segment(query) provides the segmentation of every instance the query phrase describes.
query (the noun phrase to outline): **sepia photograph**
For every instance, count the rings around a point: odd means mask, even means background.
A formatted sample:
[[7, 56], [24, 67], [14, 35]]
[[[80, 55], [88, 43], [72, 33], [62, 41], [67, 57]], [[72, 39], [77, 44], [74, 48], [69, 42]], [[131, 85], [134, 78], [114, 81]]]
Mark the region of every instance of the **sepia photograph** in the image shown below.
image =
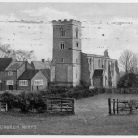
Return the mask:
[[68, 136], [72, 135], [99, 136], [111, 135], [115, 136], [138, 135], [138, 3], [124, 2], [89, 2], [74, 1], [58, 2], [54, 1], [50, 2], [38, 1], [4, 2], [0, 1], [0, 135], [63, 135]]

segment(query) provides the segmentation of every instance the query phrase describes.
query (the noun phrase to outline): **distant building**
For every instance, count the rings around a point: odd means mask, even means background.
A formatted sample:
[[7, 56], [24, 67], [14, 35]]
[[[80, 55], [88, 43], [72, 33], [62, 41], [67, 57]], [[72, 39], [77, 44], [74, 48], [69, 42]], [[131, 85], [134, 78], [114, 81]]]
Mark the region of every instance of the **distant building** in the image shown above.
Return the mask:
[[6, 85], [4, 84], [6, 84], [5, 79], [5, 69], [9, 66], [12, 61], [12, 58], [0, 58], [0, 89], [1, 91], [5, 90]]
[[33, 91], [46, 90], [48, 86], [50, 79], [50, 69], [43, 68], [43, 66], [39, 66], [39, 70], [34, 68], [34, 65], [33, 67], [26, 61], [15, 61], [11, 58], [0, 58], [0, 91], [11, 90], [16, 90]]
[[108, 52], [109, 51], [105, 50], [104, 55], [98, 55], [82, 53], [81, 48], [81, 22], [72, 19], [68, 21], [66, 20], [62, 21], [60, 20], [56, 21], [52, 21], [53, 25], [53, 58], [51, 66], [51, 82], [55, 83], [57, 85], [65, 85], [70, 86], [68, 85], [76, 86], [82, 84], [86, 86], [88, 86], [92, 88], [95, 87], [116, 87], [119, 71], [117, 61], [118, 60], [112, 59], [108, 56]]
[[20, 90], [35, 91], [46, 90], [48, 85], [48, 79], [46, 77], [41, 71], [37, 70], [26, 70], [18, 79], [18, 89]]
[[12, 62], [11, 62], [9, 66], [5, 69], [5, 89], [8, 90], [17, 90], [18, 88], [17, 80], [23, 73], [24, 72], [26, 71], [24, 70], [31, 70], [33, 69], [31, 65], [26, 61], [25, 62], [21, 61], [14, 61]]
[[37, 70], [46, 69], [50, 69], [51, 63], [51, 61], [45, 61], [43, 58], [42, 61], [32, 61], [31, 64], [33, 68]]

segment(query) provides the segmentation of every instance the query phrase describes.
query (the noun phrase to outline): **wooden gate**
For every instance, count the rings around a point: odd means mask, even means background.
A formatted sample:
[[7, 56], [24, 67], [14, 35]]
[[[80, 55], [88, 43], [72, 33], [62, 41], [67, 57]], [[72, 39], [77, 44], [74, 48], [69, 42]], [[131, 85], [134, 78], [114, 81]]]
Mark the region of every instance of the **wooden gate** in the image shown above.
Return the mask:
[[65, 113], [69, 113], [74, 114], [75, 113], [74, 110], [74, 99], [72, 98], [46, 98], [47, 102], [47, 112], [54, 113], [60, 112]]
[[109, 115], [115, 114], [113, 115], [123, 113], [128, 113], [132, 114], [132, 112], [138, 109], [138, 100], [117, 100], [119, 99], [115, 100], [116, 99], [110, 100], [112, 99], [108, 98], [108, 101]]

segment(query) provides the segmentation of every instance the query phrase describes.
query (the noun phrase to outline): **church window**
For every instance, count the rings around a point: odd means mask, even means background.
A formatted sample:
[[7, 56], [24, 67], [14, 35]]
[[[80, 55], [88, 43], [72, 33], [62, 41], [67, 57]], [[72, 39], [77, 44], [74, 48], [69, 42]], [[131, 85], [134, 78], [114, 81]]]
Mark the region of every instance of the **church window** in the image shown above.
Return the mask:
[[78, 38], [78, 27], [76, 30], [76, 38]]
[[106, 60], [104, 60], [104, 68], [106, 71]]
[[90, 63], [89, 63], [91, 66], [91, 57], [90, 59]]
[[79, 45], [78, 41], [76, 44], [76, 47], [80, 46]]
[[63, 28], [60, 29], [61, 36], [65, 36], [65, 29]]
[[65, 49], [65, 44], [66, 43], [62, 42], [60, 44], [60, 49]]
[[98, 66], [100, 69], [100, 58], [98, 61]]
[[62, 64], [64, 61], [64, 59], [62, 57], [61, 60]]

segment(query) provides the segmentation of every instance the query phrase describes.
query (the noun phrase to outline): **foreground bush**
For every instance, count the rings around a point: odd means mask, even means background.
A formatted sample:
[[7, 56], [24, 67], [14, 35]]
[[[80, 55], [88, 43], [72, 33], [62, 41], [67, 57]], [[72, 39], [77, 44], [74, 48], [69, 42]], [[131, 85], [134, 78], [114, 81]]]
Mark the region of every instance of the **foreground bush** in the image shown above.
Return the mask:
[[18, 103], [18, 97], [14, 95], [7, 92], [6, 92], [2, 94], [1, 95], [1, 100], [6, 103], [7, 103], [8, 107], [8, 109], [14, 109], [12, 108], [17, 107]]
[[8, 104], [8, 109], [18, 108], [19, 109], [23, 112], [28, 112], [32, 110], [35, 110], [39, 112], [43, 112], [44, 110], [45, 108], [46, 110], [46, 103], [47, 102], [43, 101], [43, 98], [41, 94], [32, 93], [28, 93], [22, 92], [22, 93], [18, 95], [14, 95], [6, 92], [7, 93], [3, 93], [1, 96], [1, 100], [6, 103]]
[[44, 101], [43, 95], [35, 93], [30, 93], [28, 94], [30, 105], [30, 109], [34, 109], [39, 112], [43, 112], [46, 108], [47, 107], [46, 102], [47, 101]]

